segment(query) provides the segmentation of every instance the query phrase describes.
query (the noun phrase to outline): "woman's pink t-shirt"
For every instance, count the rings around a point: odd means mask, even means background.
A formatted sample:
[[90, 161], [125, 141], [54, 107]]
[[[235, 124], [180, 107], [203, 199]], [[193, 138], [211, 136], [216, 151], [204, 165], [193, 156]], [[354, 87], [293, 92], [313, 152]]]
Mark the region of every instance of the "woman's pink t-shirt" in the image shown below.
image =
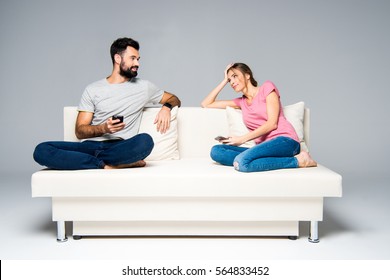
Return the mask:
[[267, 114], [266, 101], [266, 97], [273, 91], [275, 91], [279, 98], [279, 103], [280, 109], [277, 129], [274, 130], [265, 135], [263, 135], [255, 139], [256, 144], [281, 136], [290, 137], [299, 143], [299, 139], [293, 127], [290, 123], [285, 117], [283, 112], [283, 108], [280, 101], [280, 95], [278, 90], [274, 84], [270, 81], [266, 81], [263, 85], [260, 86], [258, 93], [252, 100], [252, 104], [248, 105], [246, 101], [246, 97], [242, 97], [234, 99], [235, 104], [241, 108], [242, 112], [243, 120], [247, 128], [252, 131], [264, 124], [268, 118]]

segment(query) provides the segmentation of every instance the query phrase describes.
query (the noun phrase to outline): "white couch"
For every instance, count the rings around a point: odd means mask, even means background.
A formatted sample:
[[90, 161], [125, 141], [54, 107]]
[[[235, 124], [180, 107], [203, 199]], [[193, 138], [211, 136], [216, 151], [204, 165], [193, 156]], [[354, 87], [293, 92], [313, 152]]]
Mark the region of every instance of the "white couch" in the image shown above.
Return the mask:
[[[318, 224], [323, 218], [323, 202], [325, 197], [342, 197], [342, 179], [340, 175], [321, 165], [314, 168], [287, 169], [263, 172], [243, 173], [236, 171], [231, 167], [222, 166], [213, 162], [209, 156], [211, 147], [217, 144], [213, 137], [226, 134], [235, 129], [231, 118], [237, 119], [239, 111], [231, 110], [236, 116], [229, 115], [229, 125], [227, 119], [227, 110], [190, 107], [183, 107], [172, 111], [171, 130], [165, 135], [158, 135], [152, 122], [159, 108], [151, 108], [144, 111], [140, 131], [149, 132], [155, 140], [155, 148], [147, 160], [147, 166], [143, 168], [112, 170], [80, 170], [76, 171], [40, 170], [32, 175], [32, 197], [47, 197], [52, 199], [52, 219], [57, 222], [57, 241], [66, 241], [65, 221], [73, 221], [73, 239], [85, 236], [285, 236], [295, 240], [299, 235], [299, 221], [310, 221], [310, 231], [309, 242], [319, 242]], [[301, 136], [302, 145], [309, 146], [309, 129], [310, 111], [301, 103], [302, 113], [298, 113], [298, 120], [291, 120]], [[77, 115], [76, 107], [64, 107], [64, 128], [65, 140], [78, 141], [74, 133], [75, 120]], [[291, 114], [293, 119], [297, 113], [293, 109]]]

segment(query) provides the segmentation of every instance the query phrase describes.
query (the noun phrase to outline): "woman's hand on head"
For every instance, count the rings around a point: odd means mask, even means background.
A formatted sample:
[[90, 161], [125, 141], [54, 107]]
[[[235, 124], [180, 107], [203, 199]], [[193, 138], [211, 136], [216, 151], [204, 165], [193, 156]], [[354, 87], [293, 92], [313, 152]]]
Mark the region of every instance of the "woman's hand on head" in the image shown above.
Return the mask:
[[231, 63], [227, 65], [224, 72], [225, 76], [225, 80], [228, 81], [228, 70], [232, 67], [234, 63]]

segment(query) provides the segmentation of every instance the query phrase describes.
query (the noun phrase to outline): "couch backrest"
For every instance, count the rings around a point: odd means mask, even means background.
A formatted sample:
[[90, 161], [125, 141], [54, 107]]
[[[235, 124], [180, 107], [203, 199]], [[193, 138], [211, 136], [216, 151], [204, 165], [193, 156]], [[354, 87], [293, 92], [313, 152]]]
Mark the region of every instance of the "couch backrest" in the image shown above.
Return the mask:
[[[228, 136], [228, 125], [225, 110], [219, 109], [213, 109], [197, 107], [182, 107], [178, 109], [177, 119], [178, 147], [180, 155], [180, 158], [199, 157], [208, 157], [211, 147], [219, 143], [213, 139], [219, 135], [224, 136]], [[76, 106], [64, 107], [64, 141], [79, 141], [75, 135], [75, 124], [78, 112]], [[307, 146], [309, 146], [310, 110], [305, 108], [304, 120], [303, 124], [304, 132], [304, 138]], [[159, 108], [150, 108], [146, 110], [152, 110], [157, 113]]]
[[198, 107], [185, 107], [179, 108], [178, 115], [178, 129], [179, 135], [178, 140], [179, 152], [181, 158], [188, 157], [209, 157], [211, 147], [219, 143], [214, 138], [219, 135], [224, 136], [228, 136], [228, 127], [225, 110], [217, 109], [209, 109]]

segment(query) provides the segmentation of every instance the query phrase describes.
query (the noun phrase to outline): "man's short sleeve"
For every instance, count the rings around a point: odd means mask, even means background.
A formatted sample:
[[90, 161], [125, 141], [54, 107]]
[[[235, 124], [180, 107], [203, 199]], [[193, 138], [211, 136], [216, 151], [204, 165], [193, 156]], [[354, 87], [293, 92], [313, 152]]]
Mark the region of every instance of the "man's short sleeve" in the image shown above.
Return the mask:
[[147, 103], [146, 107], [149, 106], [157, 105], [161, 100], [163, 96], [164, 92], [163, 90], [159, 88], [151, 82], [147, 81], [147, 88], [149, 99], [148, 103]]
[[95, 111], [95, 107], [92, 101], [92, 99], [88, 90], [88, 88], [86, 88], [83, 93], [78, 107], [78, 111], [94, 112]]

